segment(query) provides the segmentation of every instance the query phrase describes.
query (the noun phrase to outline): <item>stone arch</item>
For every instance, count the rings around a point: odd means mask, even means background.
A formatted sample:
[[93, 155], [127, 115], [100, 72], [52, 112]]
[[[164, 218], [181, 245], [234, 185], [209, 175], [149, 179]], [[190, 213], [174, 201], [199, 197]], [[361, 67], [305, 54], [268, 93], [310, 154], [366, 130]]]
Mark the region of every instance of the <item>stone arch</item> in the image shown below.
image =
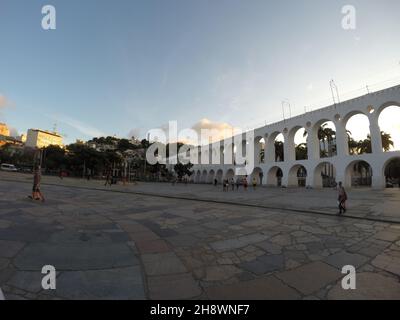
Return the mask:
[[267, 185], [270, 186], [282, 186], [282, 183], [283, 171], [279, 166], [275, 166], [271, 168], [270, 168], [267, 175]]
[[380, 139], [381, 139], [382, 149], [384, 152], [395, 151], [400, 151], [400, 127], [398, 126], [398, 122], [400, 118], [400, 103], [390, 103], [388, 102], [380, 107], [379, 110], [375, 116], [379, 127], [379, 131], [382, 133]]
[[213, 169], [209, 171], [207, 179], [207, 183], [211, 184], [211, 182], [212, 184], [215, 176], [215, 172]]
[[223, 170], [221, 169], [219, 169], [216, 174], [216, 178], [218, 183], [221, 184], [223, 179]]
[[264, 163], [265, 157], [264, 156], [265, 141], [264, 137], [260, 136], [256, 136], [254, 140], [254, 160], [256, 165], [263, 163]]
[[201, 172], [199, 169], [196, 174], [195, 181], [196, 183], [200, 183], [201, 181]]
[[385, 183], [386, 187], [399, 187], [400, 189], [400, 155], [398, 156], [392, 157], [387, 160], [384, 164], [382, 168], [382, 175], [385, 179]]
[[296, 164], [289, 170], [288, 177], [288, 187], [304, 187], [306, 186], [307, 170], [304, 166], [300, 164]]
[[234, 169], [228, 169], [225, 174], [225, 179], [231, 180], [230, 179], [235, 177], [235, 173]]
[[364, 160], [359, 159], [350, 162], [347, 166], [345, 170], [345, 179], [344, 183], [346, 187], [355, 187], [366, 186], [370, 187], [372, 184], [372, 175], [373, 177], [372, 166], [368, 162]]
[[327, 161], [323, 161], [316, 166], [314, 170], [314, 185], [317, 189], [318, 188], [332, 187], [336, 185], [336, 169], [332, 163]]
[[248, 182], [252, 183], [254, 177], [256, 180], [257, 185], [262, 185], [263, 183], [263, 179], [264, 175], [263, 170], [259, 167], [255, 167], [253, 171], [250, 176], [250, 181]]
[[[355, 110], [346, 114], [346, 115], [343, 119], [343, 125], [348, 136], [348, 143], [347, 150], [349, 155], [357, 155], [367, 153], [372, 153], [372, 147], [371, 138], [368, 142], [368, 136], [370, 137], [370, 120], [369, 115], [364, 112], [359, 110]], [[359, 116], [363, 121], [367, 121], [365, 129], [367, 133], [364, 139], [361, 139], [363, 143], [359, 143], [359, 138], [353, 138], [354, 132], [349, 126], [350, 119], [354, 119], [355, 116]]]
[[376, 116], [378, 119], [383, 110], [387, 108], [387, 107], [394, 106], [400, 107], [400, 102], [394, 101], [388, 101], [379, 106], [375, 112], [376, 112]]
[[[288, 137], [288, 142], [287, 140], [288, 145], [287, 149], [289, 153], [287, 156], [287, 160], [293, 160], [291, 161], [298, 160], [296, 161], [303, 160], [307, 160], [308, 158], [308, 149], [307, 140], [308, 132], [305, 126], [300, 126], [300, 125], [292, 128], [289, 132]], [[296, 141], [296, 135], [301, 132], [302, 128], [304, 131], [302, 142], [297, 145], [295, 139]]]
[[330, 158], [336, 156], [337, 152], [336, 137], [336, 125], [333, 119], [323, 118], [315, 123], [308, 133], [307, 145], [310, 151], [309, 154], [309, 160], [311, 154], [311, 158]]
[[206, 183], [207, 181], [207, 174], [208, 176], [207, 170], [203, 170], [201, 177], [201, 183]]
[[[267, 152], [267, 160], [270, 162], [283, 162], [284, 160], [284, 148], [285, 140], [283, 132], [278, 131], [274, 131], [273, 133], [269, 135], [268, 141]], [[279, 137], [283, 137], [283, 142], [282, 144], [276, 144], [276, 139]], [[278, 145], [279, 145], [279, 149], [277, 149]], [[279, 161], [276, 160], [281, 160]]]

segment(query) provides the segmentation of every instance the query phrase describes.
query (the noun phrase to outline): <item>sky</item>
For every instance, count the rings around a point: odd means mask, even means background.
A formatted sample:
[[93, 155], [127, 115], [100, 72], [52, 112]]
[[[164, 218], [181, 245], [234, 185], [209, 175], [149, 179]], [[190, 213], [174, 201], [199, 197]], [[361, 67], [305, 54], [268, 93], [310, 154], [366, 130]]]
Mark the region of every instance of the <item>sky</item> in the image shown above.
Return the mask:
[[[196, 127], [204, 123], [212, 127], [236, 126], [245, 129], [282, 120], [282, 100], [290, 101], [292, 115], [332, 104], [329, 80], [334, 79], [342, 99], [349, 95], [365, 94], [367, 83], [372, 89], [400, 83], [400, 21], [398, 17], [400, 2], [396, 0], [352, 0], [348, 1], [292, 0], [275, 1], [259, 0], [81, 0], [0, 0], [0, 122], [5, 122], [16, 131], [23, 134], [28, 128], [55, 129], [65, 136], [66, 142], [106, 135], [146, 137], [147, 130], [165, 126], [168, 121], [176, 120], [180, 129]], [[43, 30], [41, 26], [43, 5], [52, 4], [56, 9], [56, 30]], [[342, 6], [352, 4], [356, 10], [356, 30], [342, 29]], [[355, 124], [355, 138], [363, 135]], [[290, 112], [286, 106], [286, 118]]]

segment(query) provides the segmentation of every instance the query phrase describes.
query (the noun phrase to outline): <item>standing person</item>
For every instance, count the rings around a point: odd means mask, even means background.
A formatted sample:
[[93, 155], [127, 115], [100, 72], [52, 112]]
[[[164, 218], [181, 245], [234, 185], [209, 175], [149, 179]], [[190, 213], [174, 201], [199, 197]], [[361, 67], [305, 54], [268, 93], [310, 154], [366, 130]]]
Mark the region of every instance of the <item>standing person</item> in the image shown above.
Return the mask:
[[253, 189], [256, 190], [257, 182], [257, 181], [256, 177], [253, 177], [252, 181]]
[[215, 177], [214, 182], [214, 186], [216, 187], [218, 183], [218, 181]]
[[33, 185], [32, 192], [32, 196], [29, 196], [29, 198], [36, 200], [41, 200], [43, 203], [45, 200], [40, 190], [41, 174], [41, 169], [40, 165], [36, 165], [34, 170]]
[[243, 182], [244, 190], [247, 191], [248, 183], [246, 178], [243, 178]]
[[240, 185], [240, 180], [239, 176], [236, 180], [236, 189], [238, 192]]
[[346, 213], [346, 208], [347, 194], [343, 186], [342, 187], [342, 182], [339, 182], [337, 190], [338, 190], [338, 200], [339, 214]]
[[106, 179], [104, 186], [106, 186], [108, 183], [111, 187], [112, 182], [111, 179], [111, 171], [109, 170], [107, 170]]
[[234, 191], [235, 189], [235, 185], [234, 178], [231, 178], [230, 180], [231, 190]]

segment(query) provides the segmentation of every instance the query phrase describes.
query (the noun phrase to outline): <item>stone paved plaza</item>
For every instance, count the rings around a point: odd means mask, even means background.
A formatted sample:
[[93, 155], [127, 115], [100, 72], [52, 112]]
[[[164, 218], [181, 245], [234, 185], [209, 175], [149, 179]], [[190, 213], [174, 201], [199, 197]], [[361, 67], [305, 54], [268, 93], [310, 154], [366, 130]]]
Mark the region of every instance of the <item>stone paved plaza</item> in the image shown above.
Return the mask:
[[[31, 190], [31, 176], [0, 173], [0, 286], [7, 299], [362, 299], [400, 299], [400, 230], [399, 189], [376, 192], [365, 190], [350, 190], [349, 214], [355, 218], [335, 216], [335, 192], [331, 190], [265, 189], [223, 193], [220, 187], [199, 185], [143, 184], [103, 188], [101, 182], [44, 177], [42, 188], [46, 198], [45, 203], [35, 202], [27, 198]], [[357, 290], [344, 291], [341, 287], [341, 267], [349, 264], [357, 267]], [[57, 290], [46, 291], [41, 288], [41, 270], [44, 265], [54, 265], [57, 271]]]

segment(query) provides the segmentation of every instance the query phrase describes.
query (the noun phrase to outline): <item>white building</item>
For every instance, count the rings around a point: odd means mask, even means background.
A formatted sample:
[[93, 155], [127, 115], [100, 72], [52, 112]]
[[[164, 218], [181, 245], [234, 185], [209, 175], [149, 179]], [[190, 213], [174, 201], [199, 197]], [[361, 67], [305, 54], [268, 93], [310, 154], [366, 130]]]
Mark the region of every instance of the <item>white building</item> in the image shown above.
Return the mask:
[[[370, 168], [368, 171], [370, 183], [373, 188], [385, 188], [385, 169], [392, 159], [400, 159], [400, 151], [384, 152], [382, 147], [381, 132], [378, 122], [379, 116], [384, 109], [390, 106], [400, 106], [400, 86], [396, 86], [310, 112], [279, 122], [256, 129], [252, 132], [250, 142], [243, 134], [234, 141], [242, 141], [243, 154], [249, 162], [254, 161], [251, 172], [237, 175], [237, 170], [240, 166], [234, 165], [231, 160], [236, 148], [231, 139], [196, 148], [193, 170], [192, 181], [196, 183], [211, 183], [215, 178], [220, 182], [224, 179], [235, 178], [246, 175], [249, 182], [254, 178], [264, 185], [273, 186], [281, 185], [289, 187], [299, 185], [299, 178], [304, 179], [304, 168], [307, 174], [305, 185], [317, 188], [323, 186], [328, 167], [329, 175], [336, 182], [342, 181], [346, 187], [353, 186], [357, 175], [353, 170], [361, 163], [368, 163]], [[349, 119], [356, 114], [363, 114], [368, 117], [371, 140], [372, 154], [350, 155], [346, 130], [346, 125]], [[332, 121], [335, 126], [336, 135], [334, 143], [336, 144], [335, 153], [328, 157], [322, 158], [320, 154], [320, 144], [318, 140], [318, 131], [321, 125], [328, 121]], [[307, 139], [307, 160], [296, 160], [294, 137], [297, 131], [303, 127], [308, 134]], [[284, 162], [277, 162], [275, 158], [275, 138], [282, 133], [284, 137]], [[264, 148], [264, 160], [260, 156], [261, 148]], [[303, 172], [299, 177], [298, 172]]]
[[46, 147], [50, 145], [54, 145], [62, 147], [63, 145], [63, 140], [62, 136], [56, 133], [42, 130], [38, 129], [29, 129], [27, 133], [27, 135], [25, 145], [26, 147], [37, 148], [41, 148]]

